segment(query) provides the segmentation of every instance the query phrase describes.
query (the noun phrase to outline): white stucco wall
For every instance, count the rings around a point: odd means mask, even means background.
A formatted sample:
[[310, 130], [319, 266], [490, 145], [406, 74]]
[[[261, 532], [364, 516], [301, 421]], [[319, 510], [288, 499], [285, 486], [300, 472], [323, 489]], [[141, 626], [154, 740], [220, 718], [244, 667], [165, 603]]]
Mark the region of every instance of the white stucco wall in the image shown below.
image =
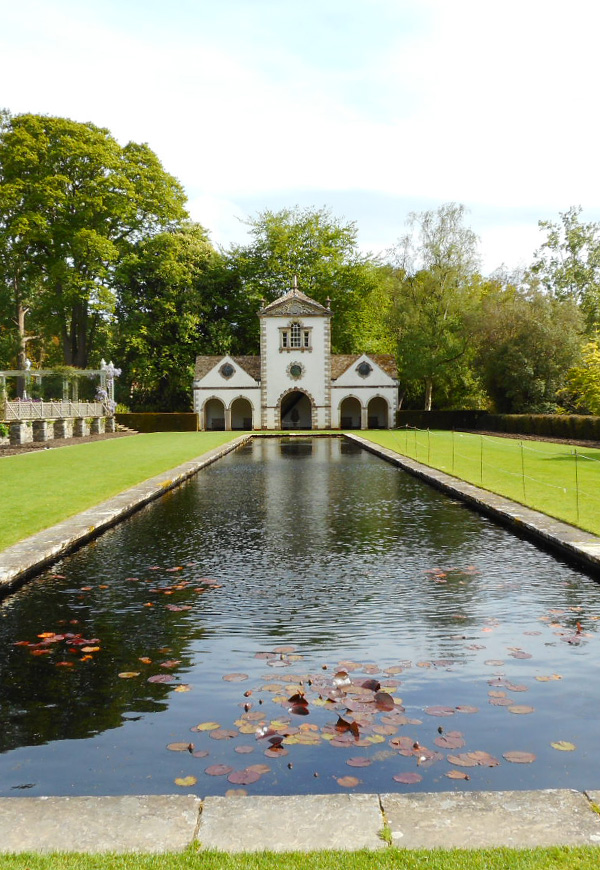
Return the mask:
[[[392, 428], [395, 424], [395, 417], [397, 409], [397, 387], [394, 379], [365, 354], [354, 363], [333, 382], [331, 388], [331, 412], [332, 428], [340, 428], [340, 407], [345, 398], [352, 396], [360, 402], [362, 411], [361, 428], [368, 428], [368, 405], [371, 400], [381, 396], [388, 404], [388, 416], [387, 427]], [[368, 362], [372, 367], [370, 374], [362, 378], [356, 371], [358, 366], [362, 362]]]
[[[248, 399], [252, 408], [252, 420], [254, 429], [260, 429], [260, 388], [255, 380], [249, 375], [231, 358], [227, 356], [218, 359], [214, 367], [200, 381], [194, 381], [193, 396], [194, 411], [199, 414], [200, 426], [201, 430], [207, 428], [207, 421], [204, 412], [206, 404], [212, 399], [217, 399], [223, 403], [226, 422], [226, 426], [230, 426], [231, 405], [239, 398]], [[233, 375], [229, 378], [224, 378], [220, 372], [221, 367], [226, 363], [230, 364], [235, 370]]]

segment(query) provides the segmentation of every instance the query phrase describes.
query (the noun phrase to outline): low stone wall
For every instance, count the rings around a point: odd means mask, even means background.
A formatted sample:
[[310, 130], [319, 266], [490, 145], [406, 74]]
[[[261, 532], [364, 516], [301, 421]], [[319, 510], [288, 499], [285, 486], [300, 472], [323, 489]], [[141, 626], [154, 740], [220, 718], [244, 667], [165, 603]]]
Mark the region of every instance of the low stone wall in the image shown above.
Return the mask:
[[117, 431], [114, 417], [95, 417], [91, 418], [77, 417], [73, 418], [49, 419], [26, 421], [21, 420], [9, 423], [9, 442], [11, 446], [18, 446], [33, 442], [49, 442], [55, 439], [60, 439], [84, 437], [91, 435]]

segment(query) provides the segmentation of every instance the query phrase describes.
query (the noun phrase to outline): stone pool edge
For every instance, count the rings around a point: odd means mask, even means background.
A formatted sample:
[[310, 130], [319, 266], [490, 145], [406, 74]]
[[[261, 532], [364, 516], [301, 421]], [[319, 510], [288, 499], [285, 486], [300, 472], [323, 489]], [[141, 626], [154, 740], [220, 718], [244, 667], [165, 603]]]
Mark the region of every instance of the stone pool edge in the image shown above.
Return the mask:
[[408, 793], [209, 797], [203, 799], [196, 795], [156, 795], [0, 798], [0, 855], [28, 852], [49, 853], [57, 851], [131, 853], [157, 853], [195, 848], [227, 853], [335, 850], [382, 850], [392, 846], [402, 849], [463, 849], [597, 846], [600, 842], [600, 816], [597, 811], [600, 792], [563, 789], [531, 791]]
[[155, 499], [184, 482], [202, 469], [251, 440], [252, 435], [246, 434], [236, 438], [174, 468], [146, 480], [72, 517], [20, 541], [0, 552], [0, 596], [10, 591], [31, 576], [104, 532]]
[[346, 437], [370, 452], [410, 473], [447, 494], [460, 500], [522, 535], [542, 544], [553, 552], [596, 572], [600, 572], [600, 537], [594, 535], [499, 495], [483, 489], [397, 453], [357, 435], [345, 433]]

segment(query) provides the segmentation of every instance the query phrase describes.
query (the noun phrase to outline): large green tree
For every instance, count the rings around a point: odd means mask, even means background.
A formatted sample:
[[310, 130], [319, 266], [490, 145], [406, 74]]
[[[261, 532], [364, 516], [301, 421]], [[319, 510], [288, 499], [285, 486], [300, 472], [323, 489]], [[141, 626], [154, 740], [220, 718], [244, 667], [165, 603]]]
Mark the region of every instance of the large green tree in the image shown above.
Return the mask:
[[247, 245], [234, 245], [229, 252], [230, 267], [239, 275], [256, 312], [262, 300], [269, 302], [291, 289], [296, 275], [300, 290], [325, 305], [329, 299], [334, 316], [332, 324], [332, 345], [334, 352], [343, 353], [360, 350], [356, 345], [355, 316], [363, 298], [372, 291], [379, 278], [376, 260], [362, 253], [358, 247], [356, 223], [339, 220], [326, 209], [297, 208], [275, 211], [265, 210], [246, 221], [251, 239]]
[[222, 257], [212, 246], [204, 229], [196, 224], [185, 224], [174, 230], [165, 232], [139, 242], [123, 260], [115, 274], [118, 294], [114, 355], [123, 369], [119, 382], [120, 397], [135, 410], [189, 410], [195, 357], [198, 353], [219, 354], [238, 351], [238, 330], [246, 315], [247, 301], [226, 268]]
[[396, 339], [401, 386], [413, 393], [423, 392], [425, 410], [431, 410], [434, 388], [445, 384], [446, 398], [451, 380], [465, 384], [471, 379], [469, 353], [472, 347], [469, 314], [477, 305], [481, 291], [481, 280], [478, 274], [477, 235], [464, 225], [465, 209], [462, 205], [447, 202], [436, 210], [410, 214], [409, 230], [393, 251], [394, 261], [401, 279], [398, 283], [390, 320]]
[[523, 413], [527, 412], [550, 413], [557, 409], [557, 392], [563, 385], [569, 370], [579, 359], [583, 326], [580, 308], [572, 298], [558, 299], [536, 288], [498, 281], [495, 285], [491, 282], [475, 319], [474, 327], [477, 349], [477, 361], [482, 379], [497, 411], [501, 413]]
[[[29, 114], [11, 116], [5, 113], [0, 131], [0, 249], [4, 284], [10, 288], [15, 312], [32, 309], [47, 331], [60, 337], [64, 363], [81, 367], [88, 365], [98, 333], [114, 309], [113, 274], [118, 261], [136, 240], [168, 228], [186, 216], [183, 191], [178, 181], [164, 170], [159, 160], [147, 145], [130, 142], [122, 147], [105, 128], [61, 118]], [[25, 325], [20, 324], [21, 344]]]
[[560, 222], [540, 221], [538, 226], [547, 233], [546, 239], [535, 255], [534, 262], [531, 271], [547, 292], [559, 299], [571, 299], [580, 304], [584, 315], [587, 332], [591, 336], [600, 326], [600, 224], [593, 222], [581, 222], [581, 207], [572, 207], [560, 215]]

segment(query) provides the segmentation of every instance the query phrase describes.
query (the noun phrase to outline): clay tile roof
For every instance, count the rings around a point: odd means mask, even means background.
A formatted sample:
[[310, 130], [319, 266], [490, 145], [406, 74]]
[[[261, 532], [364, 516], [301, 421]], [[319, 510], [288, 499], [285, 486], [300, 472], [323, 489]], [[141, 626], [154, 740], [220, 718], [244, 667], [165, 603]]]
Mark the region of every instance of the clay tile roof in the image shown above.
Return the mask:
[[222, 357], [211, 355], [209, 356], [197, 356], [195, 366], [195, 379], [198, 380], [206, 376], [209, 372], [218, 362]]
[[[354, 363], [364, 354], [349, 354], [347, 355], [332, 355], [331, 360], [331, 375], [333, 381], [339, 377]], [[396, 358], [393, 354], [366, 354], [366, 356], [378, 365], [387, 374], [391, 377], [398, 378]]]
[[320, 303], [305, 294], [296, 287], [295, 287], [262, 308], [259, 314], [263, 315], [275, 310], [280, 307], [286, 307], [286, 304], [294, 300], [304, 304], [315, 311], [332, 316], [332, 312]]
[[[224, 356], [209, 355], [205, 356], [199, 356], [196, 358], [195, 371], [195, 379], [200, 380], [206, 376], [210, 371], [224, 359]], [[238, 356], [232, 357], [233, 361], [242, 369], [253, 378], [258, 381], [260, 380], [260, 356]]]
[[259, 355], [248, 355], [246, 356], [236, 356], [232, 358], [245, 372], [259, 382], [261, 375], [261, 359]]

